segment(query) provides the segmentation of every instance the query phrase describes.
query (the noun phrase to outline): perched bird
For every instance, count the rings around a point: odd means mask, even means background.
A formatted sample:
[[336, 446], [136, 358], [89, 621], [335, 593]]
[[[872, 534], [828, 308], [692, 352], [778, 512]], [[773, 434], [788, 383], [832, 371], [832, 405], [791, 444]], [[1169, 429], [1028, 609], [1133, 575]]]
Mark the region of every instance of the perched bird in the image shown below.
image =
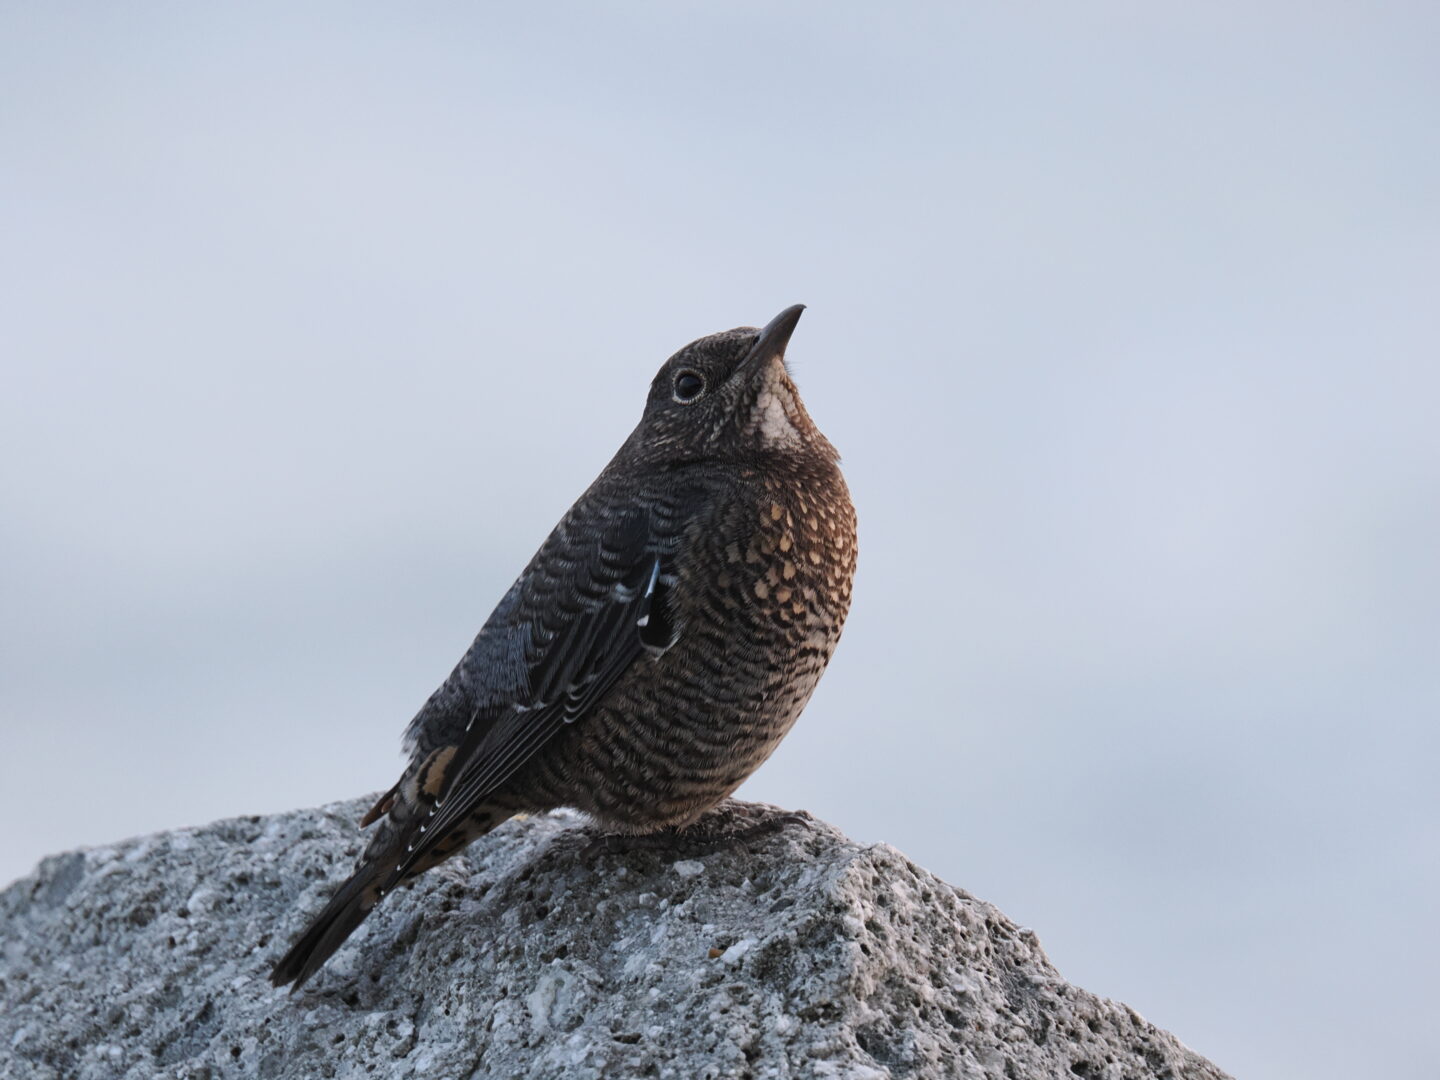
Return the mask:
[[698, 339], [667, 360], [653, 381], [640, 423], [596, 480], [567, 512], [500, 602], [450, 676], [428, 700], [404, 733], [410, 765], [360, 822], [377, 828], [355, 871], [274, 968], [272, 983], [303, 985], [391, 889], [435, 866], [515, 814], [575, 806], [612, 833], [647, 834], [687, 827], [732, 793], [775, 749], [808, 701], [837, 643], [849, 607], [856, 556], [855, 515], [835, 450], [808, 416], [784, 362], [784, 352], [804, 306], [796, 304], [762, 328], [739, 328]]

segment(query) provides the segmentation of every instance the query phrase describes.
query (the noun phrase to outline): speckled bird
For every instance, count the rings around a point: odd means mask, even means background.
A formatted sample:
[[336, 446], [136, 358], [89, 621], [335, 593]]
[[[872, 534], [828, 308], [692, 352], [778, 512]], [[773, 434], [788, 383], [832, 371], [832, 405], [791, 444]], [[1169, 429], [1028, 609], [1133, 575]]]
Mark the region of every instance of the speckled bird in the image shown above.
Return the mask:
[[785, 349], [804, 307], [796, 304], [761, 329], [743, 327], [698, 339], [669, 358], [654, 377], [640, 423], [587, 491], [575, 502], [512, 585], [449, 677], [430, 697], [404, 733], [409, 766], [359, 823], [376, 829], [355, 871], [274, 968], [272, 983], [303, 985], [390, 890], [447, 859], [515, 814], [578, 807], [610, 833], [647, 834], [686, 828], [733, 792], [775, 750], [809, 699], [837, 644], [850, 603], [856, 552], [855, 515], [835, 450], [809, 417], [785, 364]]

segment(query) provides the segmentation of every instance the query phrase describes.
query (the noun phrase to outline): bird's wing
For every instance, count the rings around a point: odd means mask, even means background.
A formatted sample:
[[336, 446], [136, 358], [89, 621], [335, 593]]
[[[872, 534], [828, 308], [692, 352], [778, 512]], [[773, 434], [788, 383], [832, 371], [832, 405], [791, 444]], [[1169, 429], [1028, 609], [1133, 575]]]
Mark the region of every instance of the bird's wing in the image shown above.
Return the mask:
[[428, 818], [419, 822], [395, 873], [402, 877], [561, 729], [584, 716], [629, 666], [647, 651], [661, 653], [673, 643], [674, 629], [667, 601], [674, 544], [656, 531], [670, 522], [657, 522], [651, 512], [632, 508], [587, 544], [564, 544], [570, 551], [542, 552], [537, 560], [551, 573], [531, 573], [517, 612], [525, 618], [524, 685], [506, 705], [481, 705], [474, 714], [447, 769], [439, 797]]

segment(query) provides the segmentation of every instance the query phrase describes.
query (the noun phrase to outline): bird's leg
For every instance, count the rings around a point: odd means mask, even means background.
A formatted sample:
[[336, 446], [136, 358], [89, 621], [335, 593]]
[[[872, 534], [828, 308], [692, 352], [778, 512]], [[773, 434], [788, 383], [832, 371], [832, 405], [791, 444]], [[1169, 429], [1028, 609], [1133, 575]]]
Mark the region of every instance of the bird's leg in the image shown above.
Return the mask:
[[649, 833], [635, 835], [609, 834], [596, 838], [582, 852], [583, 858], [600, 854], [617, 854], [635, 851], [669, 851], [679, 854], [737, 846], [781, 831], [791, 824], [811, 824], [815, 819], [806, 810], [775, 813], [737, 828], [729, 828], [740, 815], [722, 809], [704, 815], [697, 821], [685, 827], [668, 827]]
[[791, 824], [808, 825], [815, 820], [808, 811], [801, 811], [789, 811], [772, 815], [740, 829], [717, 834], [711, 838], [714, 842], [735, 843], [743, 843], [782, 831]]
[[674, 848], [680, 835], [679, 830], [672, 827], [649, 833], [639, 834], [607, 833], [595, 838], [581, 852], [582, 859], [603, 854], [612, 855], [644, 850], [649, 851]]

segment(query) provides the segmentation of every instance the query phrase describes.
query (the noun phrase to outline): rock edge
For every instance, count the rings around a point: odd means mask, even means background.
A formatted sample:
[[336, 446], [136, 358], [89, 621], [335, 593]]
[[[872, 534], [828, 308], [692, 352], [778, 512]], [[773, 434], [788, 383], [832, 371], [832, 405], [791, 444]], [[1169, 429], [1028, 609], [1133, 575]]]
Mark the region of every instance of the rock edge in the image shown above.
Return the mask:
[[757, 804], [728, 802], [714, 819], [715, 835], [659, 850], [616, 848], [570, 812], [510, 822], [382, 906], [312, 982], [293, 997], [268, 986], [268, 968], [349, 869], [363, 842], [354, 824], [369, 802], [357, 800], [272, 816], [234, 819], [51, 857], [0, 896], [0, 1073], [8, 1077], [209, 1080], [233, 1077], [675, 1078], [679, 1080], [923, 1078], [1217, 1080], [1227, 1075], [1122, 1004], [1097, 997], [1062, 980], [1030, 931], [1019, 929], [996, 908], [931, 876], [888, 845], [861, 846], [824, 823]]

